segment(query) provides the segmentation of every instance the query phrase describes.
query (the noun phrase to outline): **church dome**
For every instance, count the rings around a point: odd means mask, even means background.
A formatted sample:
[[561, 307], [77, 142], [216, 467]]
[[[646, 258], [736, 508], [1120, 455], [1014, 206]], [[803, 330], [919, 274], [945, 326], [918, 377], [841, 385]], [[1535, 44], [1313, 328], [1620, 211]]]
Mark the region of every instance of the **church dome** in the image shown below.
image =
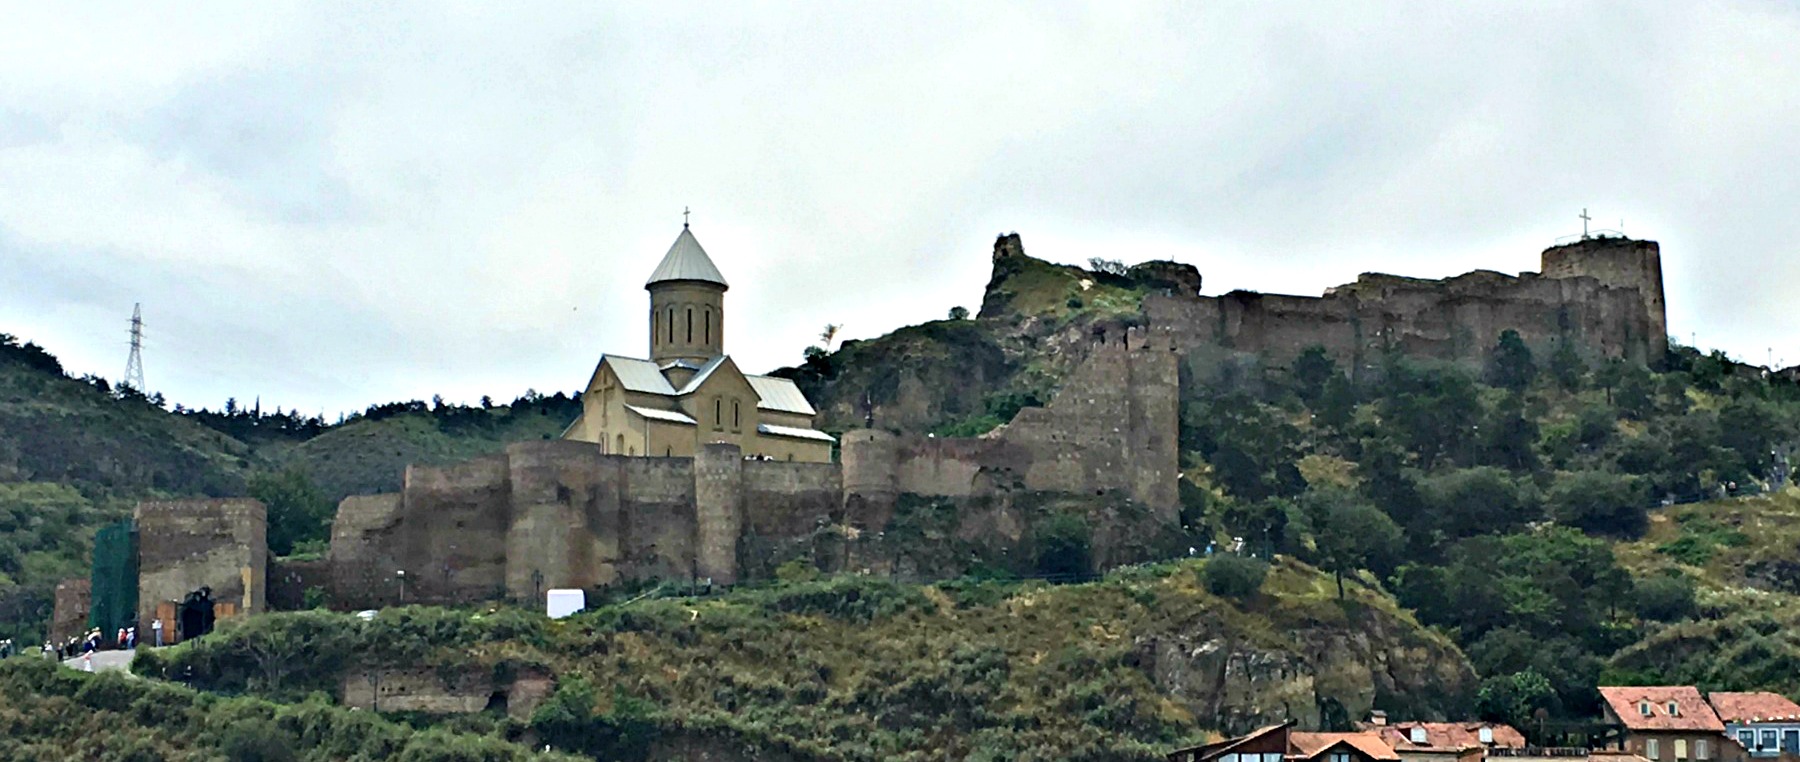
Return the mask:
[[659, 283], [678, 281], [694, 281], [714, 284], [723, 289], [730, 288], [722, 275], [686, 225], [645, 284], [647, 289]]

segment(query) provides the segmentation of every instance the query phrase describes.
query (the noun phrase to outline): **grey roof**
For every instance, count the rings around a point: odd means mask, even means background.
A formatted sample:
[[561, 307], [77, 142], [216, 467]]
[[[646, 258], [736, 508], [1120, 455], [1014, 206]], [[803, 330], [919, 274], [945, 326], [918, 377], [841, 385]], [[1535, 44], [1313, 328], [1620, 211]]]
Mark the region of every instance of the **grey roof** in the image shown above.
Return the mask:
[[674, 395], [676, 391], [664, 376], [656, 363], [646, 360], [613, 355], [603, 356], [601, 363], [612, 367], [622, 386], [629, 391], [666, 395]]
[[683, 413], [676, 411], [670, 411], [631, 405], [625, 405], [627, 409], [647, 419], [689, 425], [697, 425], [694, 419]]
[[646, 283], [646, 288], [661, 282], [676, 281], [696, 281], [712, 283], [724, 288], [729, 288], [722, 275], [686, 225]]
[[835, 438], [822, 432], [811, 429], [765, 424], [759, 424], [757, 428], [758, 432], [766, 435], [781, 436], [829, 442], [836, 442]]
[[745, 375], [759, 397], [758, 407], [762, 409], [811, 416], [817, 414], [799, 388], [789, 379], [765, 376]]
[[713, 358], [700, 368], [696, 373], [684, 386], [679, 392], [671, 392], [680, 395], [686, 395], [695, 392], [708, 377], [728, 360], [728, 356], [722, 355]]

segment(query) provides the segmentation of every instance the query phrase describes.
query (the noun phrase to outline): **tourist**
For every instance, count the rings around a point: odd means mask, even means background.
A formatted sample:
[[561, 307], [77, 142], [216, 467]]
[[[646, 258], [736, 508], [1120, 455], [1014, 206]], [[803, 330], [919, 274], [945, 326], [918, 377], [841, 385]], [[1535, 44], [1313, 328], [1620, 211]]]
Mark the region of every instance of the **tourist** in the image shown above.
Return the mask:
[[154, 619], [152, 624], [153, 636], [153, 646], [159, 648], [164, 645], [163, 636], [163, 623], [161, 619]]

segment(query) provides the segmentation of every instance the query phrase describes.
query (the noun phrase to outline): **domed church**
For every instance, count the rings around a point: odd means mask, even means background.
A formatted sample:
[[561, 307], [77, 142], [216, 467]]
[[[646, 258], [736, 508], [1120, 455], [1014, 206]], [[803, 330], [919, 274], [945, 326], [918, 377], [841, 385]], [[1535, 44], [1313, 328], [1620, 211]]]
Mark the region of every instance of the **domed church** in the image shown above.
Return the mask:
[[792, 380], [744, 374], [723, 350], [725, 327], [723, 299], [729, 285], [685, 223], [682, 230], [645, 285], [650, 297], [649, 359], [603, 354], [583, 393], [581, 415], [564, 431], [563, 439], [597, 443], [604, 453], [630, 456], [693, 457], [700, 445], [722, 441], [738, 445], [744, 454], [786, 461], [829, 462], [834, 438], [814, 428], [815, 410]]

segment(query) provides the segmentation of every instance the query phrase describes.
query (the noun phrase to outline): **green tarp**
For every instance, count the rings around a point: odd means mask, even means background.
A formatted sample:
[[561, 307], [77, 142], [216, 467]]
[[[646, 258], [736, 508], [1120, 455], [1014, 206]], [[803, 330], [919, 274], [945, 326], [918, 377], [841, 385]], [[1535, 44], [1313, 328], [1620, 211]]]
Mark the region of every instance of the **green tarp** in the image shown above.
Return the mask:
[[95, 536], [91, 583], [89, 626], [99, 628], [108, 638], [119, 628], [137, 626], [136, 617], [138, 598], [137, 534], [132, 521], [128, 520], [101, 528]]

